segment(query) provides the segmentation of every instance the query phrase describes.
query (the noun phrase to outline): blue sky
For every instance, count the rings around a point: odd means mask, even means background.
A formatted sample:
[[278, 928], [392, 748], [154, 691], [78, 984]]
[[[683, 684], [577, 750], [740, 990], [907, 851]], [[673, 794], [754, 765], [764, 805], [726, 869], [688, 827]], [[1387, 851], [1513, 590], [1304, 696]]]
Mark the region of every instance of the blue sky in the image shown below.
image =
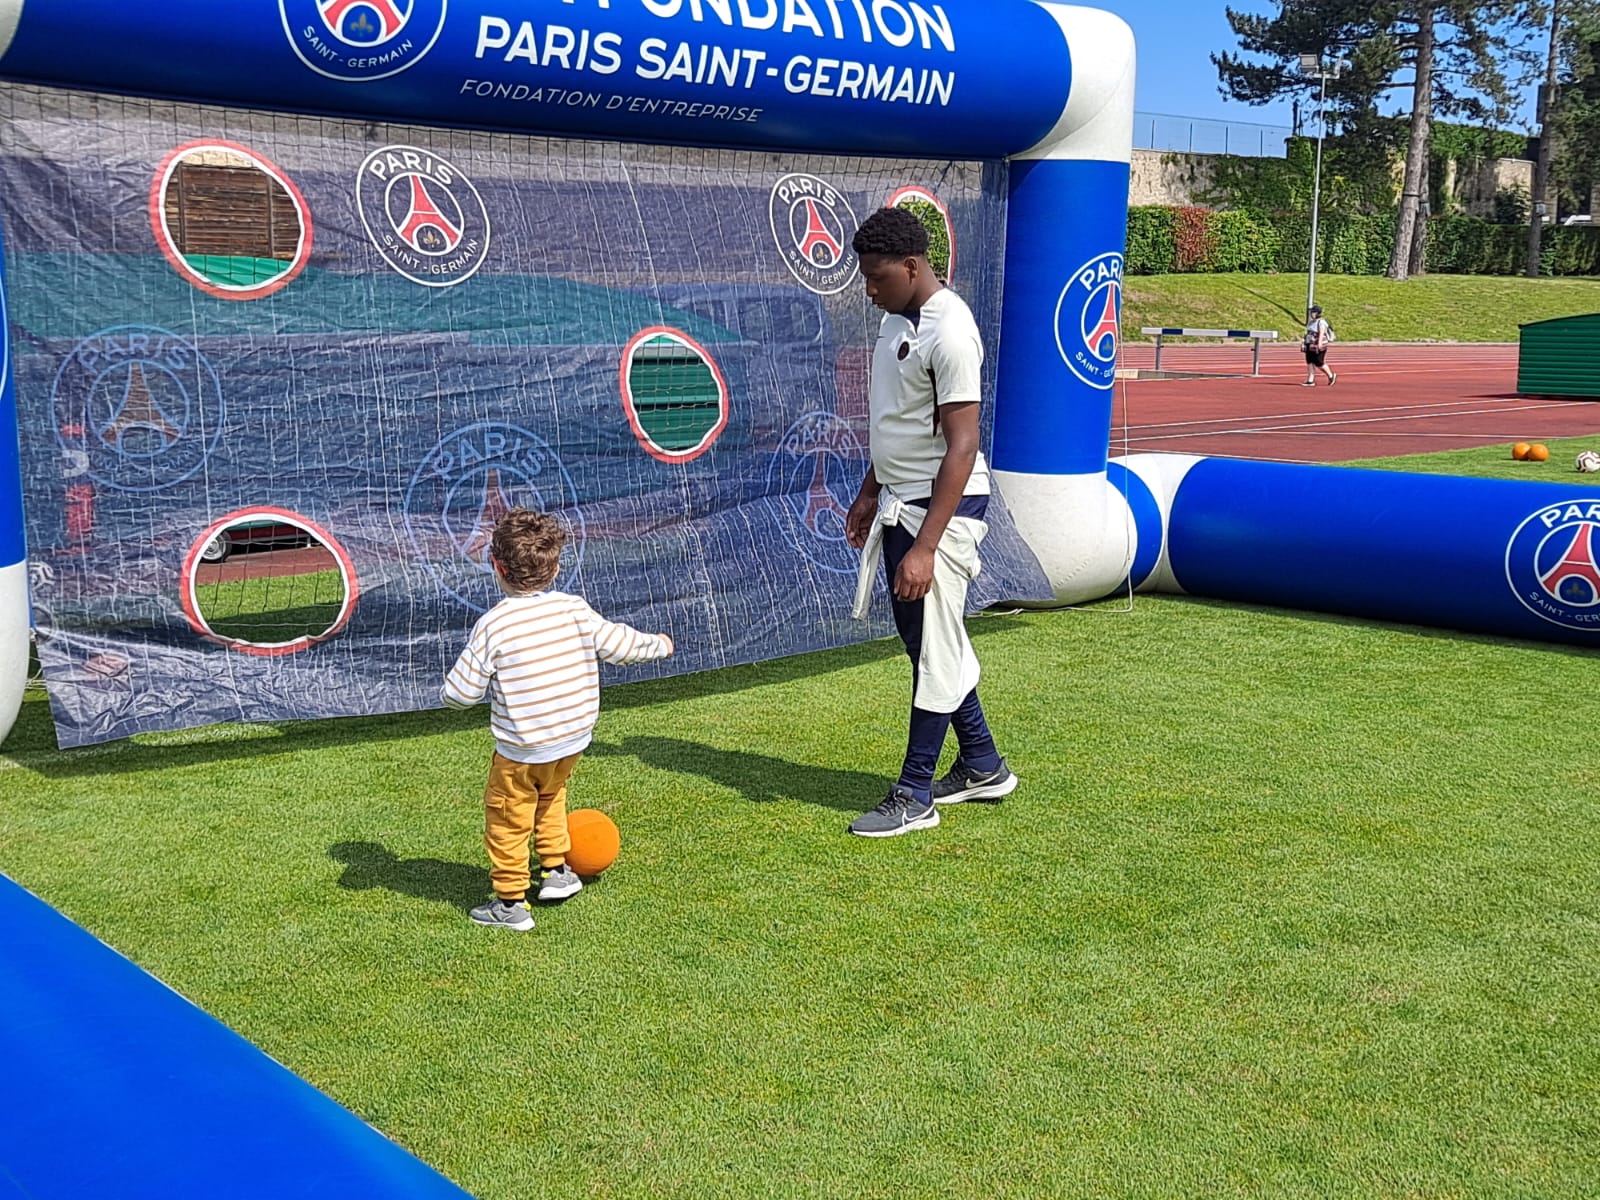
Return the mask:
[[[1218, 89], [1218, 75], [1208, 56], [1213, 52], [1238, 47], [1225, 16], [1226, 0], [1079, 0], [1117, 13], [1133, 27], [1139, 54], [1136, 108], [1143, 111], [1221, 120], [1288, 125], [1292, 115], [1288, 102], [1256, 108], [1223, 98]], [[1266, 13], [1277, 11], [1273, 0], [1232, 0], [1235, 7], [1244, 11]], [[1531, 103], [1524, 118], [1532, 119]]]

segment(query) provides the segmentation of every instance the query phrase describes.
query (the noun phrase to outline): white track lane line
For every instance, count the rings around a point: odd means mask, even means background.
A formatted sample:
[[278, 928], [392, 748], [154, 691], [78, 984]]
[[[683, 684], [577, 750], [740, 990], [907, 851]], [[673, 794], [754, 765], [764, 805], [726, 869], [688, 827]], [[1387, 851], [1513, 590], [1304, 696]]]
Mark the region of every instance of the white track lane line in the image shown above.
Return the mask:
[[[1411, 413], [1394, 416], [1276, 426], [1246, 426], [1228, 430], [1215, 430], [1173, 434], [1131, 439], [1135, 441], [1158, 440], [1163, 441], [1234, 435], [1253, 435], [1320, 431], [1329, 432], [1325, 427], [1359, 425], [1410, 420], [1416, 419]], [[1445, 414], [1432, 414], [1436, 417], [1452, 417], [1492, 413], [1554, 409], [1570, 407], [1564, 401], [1507, 408], [1477, 410]], [[1442, 433], [1434, 436], [1470, 436]], [[1502, 438], [1510, 435], [1498, 435]]]
[[[1364, 413], [1396, 412], [1421, 414], [1425, 417], [1451, 416], [1456, 414], [1431, 412], [1426, 410], [1441, 408], [1451, 408], [1476, 402], [1463, 400], [1412, 405], [1391, 405], [1335, 410], [1317, 410], [1305, 412], [1290, 412], [1266, 414], [1254, 417], [1244, 414], [1221, 418], [1204, 418], [1187, 421], [1159, 422], [1129, 426], [1134, 430], [1168, 428], [1184, 428], [1202, 425], [1218, 424], [1245, 419], [1260, 421], [1277, 421], [1302, 417], [1337, 416]], [[1510, 400], [1499, 403], [1510, 404]]]

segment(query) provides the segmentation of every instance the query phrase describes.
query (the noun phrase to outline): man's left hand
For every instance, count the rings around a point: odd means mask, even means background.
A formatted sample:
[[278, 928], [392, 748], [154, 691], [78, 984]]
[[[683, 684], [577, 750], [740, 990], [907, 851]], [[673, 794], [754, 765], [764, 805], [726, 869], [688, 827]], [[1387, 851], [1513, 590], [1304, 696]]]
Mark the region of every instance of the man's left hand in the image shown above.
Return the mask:
[[915, 543], [902, 560], [896, 573], [893, 590], [896, 598], [906, 602], [913, 602], [926, 596], [932, 586], [935, 557], [934, 551]]

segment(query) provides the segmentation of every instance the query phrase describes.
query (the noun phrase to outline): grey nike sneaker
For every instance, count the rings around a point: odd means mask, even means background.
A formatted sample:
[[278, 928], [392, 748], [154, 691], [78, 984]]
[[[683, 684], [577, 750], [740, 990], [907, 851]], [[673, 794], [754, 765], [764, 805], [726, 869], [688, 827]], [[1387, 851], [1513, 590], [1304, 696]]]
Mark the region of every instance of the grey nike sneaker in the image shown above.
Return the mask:
[[1018, 784], [1018, 779], [1002, 758], [996, 771], [985, 774], [975, 772], [958, 759], [947, 774], [932, 785], [931, 793], [934, 805], [947, 805], [973, 800], [988, 800], [997, 801], [1015, 790]]
[[473, 921], [481, 925], [516, 931], [526, 931], [534, 928], [535, 922], [530, 909], [525, 901], [507, 902], [495, 897], [484, 904], [471, 909], [469, 915]]
[[584, 885], [574, 870], [565, 863], [556, 868], [546, 869], [541, 872], [541, 883], [537, 898], [541, 901], [551, 901], [565, 899], [581, 891]]
[[852, 834], [868, 837], [888, 837], [937, 826], [940, 822], [938, 811], [932, 803], [919, 801], [908, 789], [898, 785], [891, 789], [884, 801], [852, 822], [849, 829]]

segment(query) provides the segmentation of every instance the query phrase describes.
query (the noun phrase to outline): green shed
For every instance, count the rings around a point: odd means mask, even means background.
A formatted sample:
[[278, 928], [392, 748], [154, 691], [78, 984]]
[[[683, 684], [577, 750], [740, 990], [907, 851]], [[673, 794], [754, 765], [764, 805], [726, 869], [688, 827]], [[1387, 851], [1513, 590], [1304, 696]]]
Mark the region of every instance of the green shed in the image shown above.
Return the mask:
[[1600, 398], [1600, 312], [1521, 324], [1517, 388], [1519, 394]]

